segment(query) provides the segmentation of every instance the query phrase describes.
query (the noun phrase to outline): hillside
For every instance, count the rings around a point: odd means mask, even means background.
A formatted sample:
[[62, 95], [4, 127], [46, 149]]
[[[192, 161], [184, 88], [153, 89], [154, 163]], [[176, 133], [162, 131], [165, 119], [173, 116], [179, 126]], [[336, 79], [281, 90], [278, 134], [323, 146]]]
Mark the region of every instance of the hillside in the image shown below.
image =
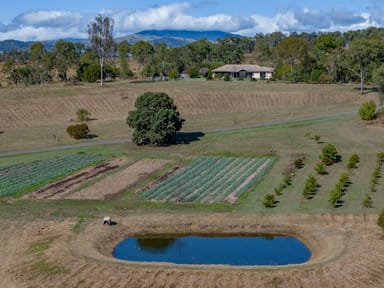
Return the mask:
[[194, 41], [197, 41], [202, 39], [206, 39], [212, 42], [214, 42], [221, 38], [225, 38], [227, 36], [232, 36], [241, 37], [241, 36], [221, 31], [200, 31], [178, 30], [146, 30], [140, 32], [123, 37], [116, 38], [116, 42], [127, 41], [130, 43], [134, 43], [140, 41], [147, 41], [153, 44], [160, 43], [164, 43], [171, 47], [176, 47], [183, 46]]
[[[115, 38], [116, 42], [128, 41], [130, 44], [140, 41], [146, 41], [153, 44], [160, 43], [164, 43], [171, 47], [178, 47], [183, 46], [189, 43], [203, 39], [206, 39], [213, 42], [221, 38], [228, 36], [234, 36], [241, 37], [241, 36], [221, 31], [200, 31], [178, 30], [146, 30], [137, 33]], [[31, 44], [37, 41], [20, 41], [11, 39], [0, 41], [0, 53], [15, 50], [28, 50]], [[55, 44], [56, 40], [41, 41], [47, 50], [51, 50]], [[86, 45], [89, 44], [88, 39], [63, 39], [72, 42], [80, 42]]]

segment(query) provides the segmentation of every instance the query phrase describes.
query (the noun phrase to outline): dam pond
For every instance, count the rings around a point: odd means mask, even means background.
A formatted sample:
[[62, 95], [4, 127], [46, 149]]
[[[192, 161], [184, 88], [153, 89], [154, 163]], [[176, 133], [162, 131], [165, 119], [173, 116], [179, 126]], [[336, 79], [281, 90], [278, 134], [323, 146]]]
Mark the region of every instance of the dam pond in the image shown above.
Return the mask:
[[253, 265], [279, 265], [298, 264], [303, 263], [309, 260], [311, 256], [311, 252], [305, 244], [296, 238], [287, 236], [204, 236], [187, 235], [183, 236], [171, 236], [173, 235], [162, 236], [158, 236], [133, 237], [127, 238], [116, 245], [113, 251], [113, 257], [121, 260], [145, 262], [163, 262], [179, 264], [208, 265], [231, 265], [236, 266]]

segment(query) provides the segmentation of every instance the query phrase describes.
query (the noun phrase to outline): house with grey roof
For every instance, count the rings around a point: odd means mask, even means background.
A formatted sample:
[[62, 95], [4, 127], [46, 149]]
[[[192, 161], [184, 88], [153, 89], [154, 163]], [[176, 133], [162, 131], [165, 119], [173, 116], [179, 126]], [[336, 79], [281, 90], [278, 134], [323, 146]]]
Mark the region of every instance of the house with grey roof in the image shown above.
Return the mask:
[[262, 80], [269, 79], [273, 78], [274, 68], [248, 64], [228, 64], [223, 66], [222, 66], [212, 70], [212, 75], [215, 79], [215, 75], [219, 74], [223, 75], [228, 74], [233, 78], [251, 78], [257, 80]]

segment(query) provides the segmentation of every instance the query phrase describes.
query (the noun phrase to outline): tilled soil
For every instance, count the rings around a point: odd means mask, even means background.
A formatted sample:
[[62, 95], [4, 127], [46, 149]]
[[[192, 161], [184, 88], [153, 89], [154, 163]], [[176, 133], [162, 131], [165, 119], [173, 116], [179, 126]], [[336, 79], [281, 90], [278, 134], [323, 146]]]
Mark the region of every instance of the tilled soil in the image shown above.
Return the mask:
[[115, 169], [126, 163], [128, 160], [123, 158], [119, 158], [104, 162], [94, 167], [84, 169], [75, 174], [64, 179], [48, 185], [32, 193], [25, 195], [24, 198], [29, 199], [105, 199], [118, 194], [131, 185], [169, 163], [167, 160], [145, 159], [134, 163], [123, 170], [110, 175], [88, 187], [72, 193], [76, 188], [86, 181], [90, 180], [102, 175], [102, 174]]
[[[0, 256], [0, 287], [10, 288], [41, 287], [213, 287], [383, 287], [384, 279], [384, 241], [383, 232], [375, 223], [377, 216], [373, 215], [253, 215], [229, 214], [129, 214], [125, 217], [112, 217], [118, 225], [108, 226], [102, 224], [102, 219], [90, 221], [77, 235], [71, 230], [76, 220], [70, 219], [63, 221], [35, 221], [31, 222], [9, 221], [0, 223]], [[275, 267], [261, 266], [250, 266], [238, 267], [214, 265], [180, 265], [160, 263], [141, 263], [116, 260], [111, 256], [114, 245], [126, 237], [137, 233], [279, 233], [296, 236], [306, 243], [312, 252], [312, 258], [305, 264]], [[53, 267], [60, 267], [55, 273], [47, 271], [39, 272], [33, 269], [35, 261], [44, 261]], [[31, 244], [51, 240], [49, 247], [39, 254], [30, 253]]]

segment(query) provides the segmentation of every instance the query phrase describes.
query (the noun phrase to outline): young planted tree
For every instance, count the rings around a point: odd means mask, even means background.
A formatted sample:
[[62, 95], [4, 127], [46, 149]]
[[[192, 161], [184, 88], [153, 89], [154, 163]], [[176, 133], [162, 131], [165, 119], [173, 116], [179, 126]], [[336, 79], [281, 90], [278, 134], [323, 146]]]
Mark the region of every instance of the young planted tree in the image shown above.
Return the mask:
[[305, 183], [305, 186], [302, 192], [303, 196], [307, 199], [311, 197], [316, 191], [317, 187], [317, 182], [316, 178], [313, 175], [309, 175]]
[[334, 145], [330, 144], [328, 144], [322, 148], [322, 153], [320, 156], [321, 161], [326, 165], [328, 166], [338, 161], [339, 156], [337, 151]]
[[362, 120], [364, 120], [369, 121], [374, 119], [376, 114], [376, 106], [375, 102], [371, 101], [367, 101], [369, 102], [365, 102], [360, 106], [359, 111], [359, 115]]
[[366, 196], [362, 202], [362, 206], [366, 208], [371, 208], [373, 207], [373, 203], [372, 198], [370, 195], [371, 194], [366, 194]]
[[269, 194], [269, 193], [265, 195], [263, 201], [263, 206], [267, 208], [271, 208], [274, 207], [275, 203], [275, 196], [273, 194]]
[[87, 121], [89, 118], [91, 114], [88, 110], [83, 108], [79, 108], [76, 112], [77, 117], [79, 121]]
[[103, 86], [103, 75], [104, 77], [103, 68], [106, 60], [111, 53], [113, 49], [114, 45], [113, 38], [113, 34], [114, 20], [108, 17], [104, 17], [100, 14], [94, 19], [96, 20], [88, 25], [88, 31], [89, 39], [98, 56], [99, 60], [100, 68], [100, 86]]
[[169, 144], [172, 138], [181, 128], [184, 121], [180, 116], [176, 106], [171, 98], [165, 93], [146, 92], [137, 98], [135, 104], [136, 110], [130, 111], [127, 118], [127, 124], [134, 129], [132, 137], [133, 142], [138, 145], [144, 145], [148, 144], [153, 145], [162, 145]]
[[360, 158], [356, 153], [354, 153], [350, 156], [347, 166], [347, 168], [352, 169], [353, 169], [357, 168], [356, 164], [359, 162]]
[[321, 162], [317, 163], [317, 164], [315, 168], [315, 171], [320, 175], [326, 175], [327, 173], [325, 166], [322, 162]]

